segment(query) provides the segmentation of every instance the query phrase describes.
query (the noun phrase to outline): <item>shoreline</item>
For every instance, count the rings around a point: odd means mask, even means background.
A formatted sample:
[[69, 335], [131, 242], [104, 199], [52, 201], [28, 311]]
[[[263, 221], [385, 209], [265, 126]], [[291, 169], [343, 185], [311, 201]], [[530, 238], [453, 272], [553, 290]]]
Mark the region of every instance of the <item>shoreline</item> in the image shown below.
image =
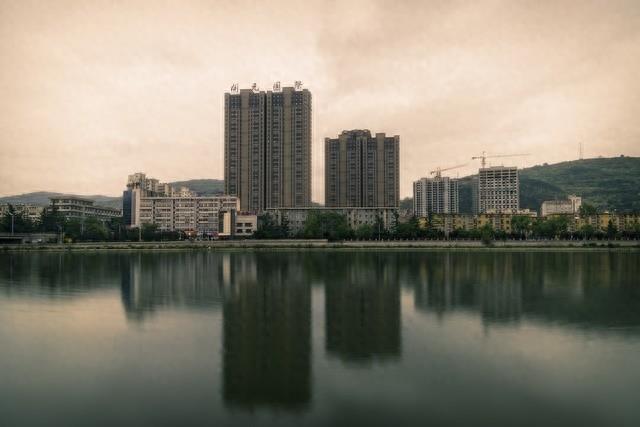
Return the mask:
[[152, 251], [185, 250], [274, 249], [286, 250], [291, 249], [372, 250], [502, 250], [510, 251], [515, 250], [539, 251], [560, 250], [598, 251], [609, 250], [623, 250], [640, 251], [640, 240], [600, 241], [495, 241], [490, 245], [485, 245], [480, 241], [447, 241], [443, 240], [389, 241], [355, 241], [329, 242], [323, 239], [297, 240], [248, 240], [208, 241], [127, 242], [92, 242], [57, 244], [35, 244], [1, 245], [0, 252], [34, 252], [65, 251]]

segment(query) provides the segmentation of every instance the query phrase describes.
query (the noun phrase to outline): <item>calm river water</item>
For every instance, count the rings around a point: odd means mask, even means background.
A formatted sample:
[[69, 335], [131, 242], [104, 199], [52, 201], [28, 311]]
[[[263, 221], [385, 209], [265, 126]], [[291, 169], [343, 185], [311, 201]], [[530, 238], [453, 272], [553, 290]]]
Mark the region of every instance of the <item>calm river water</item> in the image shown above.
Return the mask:
[[320, 251], [55, 253], [0, 254], [0, 426], [174, 426], [431, 425], [527, 425], [640, 426], [640, 252], [536, 252]]

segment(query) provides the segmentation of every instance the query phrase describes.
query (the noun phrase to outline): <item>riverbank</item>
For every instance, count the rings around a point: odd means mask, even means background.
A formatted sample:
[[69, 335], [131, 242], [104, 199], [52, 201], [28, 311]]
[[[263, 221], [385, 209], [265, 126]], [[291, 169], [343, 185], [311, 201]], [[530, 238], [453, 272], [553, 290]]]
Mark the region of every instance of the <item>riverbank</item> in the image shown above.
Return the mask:
[[512, 240], [492, 242], [490, 246], [476, 240], [449, 240], [359, 241], [330, 242], [323, 239], [310, 239], [304, 240], [292, 239], [290, 240], [250, 240], [194, 241], [142, 242], [90, 242], [66, 244], [36, 244], [6, 245], [0, 246], [0, 251], [8, 252], [37, 251], [93, 251], [116, 250], [207, 250], [230, 249], [307, 249], [311, 248], [338, 249], [446, 249], [512, 250], [516, 249], [539, 250], [560, 250], [564, 249], [579, 250], [594, 250], [623, 249], [640, 250], [640, 241], [634, 240], [590, 241], [534, 240], [522, 241]]

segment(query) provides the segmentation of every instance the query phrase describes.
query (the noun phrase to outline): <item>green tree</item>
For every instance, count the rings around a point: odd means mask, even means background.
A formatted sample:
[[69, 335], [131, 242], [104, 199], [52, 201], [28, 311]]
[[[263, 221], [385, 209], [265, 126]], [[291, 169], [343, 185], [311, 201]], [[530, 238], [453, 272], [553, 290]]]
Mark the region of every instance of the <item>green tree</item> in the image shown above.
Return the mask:
[[531, 231], [532, 225], [532, 221], [531, 217], [524, 215], [517, 215], [512, 217], [511, 222], [511, 226], [513, 233], [521, 237], [526, 237]]
[[594, 237], [596, 233], [596, 232], [595, 228], [591, 225], [590, 224], [586, 224], [584, 225], [579, 228], [578, 233], [583, 239], [590, 239]]
[[18, 212], [13, 205], [9, 204], [7, 211], [2, 217], [0, 221], [0, 231], [8, 232], [12, 231], [16, 233], [30, 233], [36, 231], [36, 224], [23, 212]]
[[352, 237], [353, 233], [348, 224], [346, 216], [333, 212], [310, 212], [305, 223], [303, 232], [304, 238], [325, 238], [331, 241], [342, 240]]
[[77, 241], [82, 240], [82, 236], [84, 231], [84, 225], [81, 219], [75, 218], [71, 218], [66, 222], [64, 230], [65, 236], [69, 237], [73, 241]]
[[84, 228], [82, 236], [82, 240], [97, 241], [104, 241], [108, 239], [109, 234], [107, 228], [104, 223], [100, 220], [94, 217], [87, 217], [84, 222]]
[[609, 239], [615, 238], [618, 232], [617, 228], [613, 223], [611, 219], [608, 222], [607, 227], [606, 234]]
[[368, 224], [361, 224], [355, 231], [355, 237], [361, 240], [368, 240], [372, 238], [374, 234], [373, 226], [372, 226]]
[[418, 237], [420, 233], [419, 221], [418, 221], [417, 217], [413, 216], [408, 221], [403, 223], [399, 223], [396, 227], [395, 237], [406, 239], [414, 239]]
[[147, 223], [142, 225], [141, 234], [142, 239], [145, 241], [153, 241], [159, 239], [160, 236], [158, 232], [158, 225], [156, 224], [151, 224]]
[[264, 213], [258, 217], [258, 227], [254, 235], [255, 238], [262, 239], [275, 239], [288, 237], [290, 234], [288, 218], [286, 216], [282, 218], [282, 224], [278, 225], [273, 217], [269, 213]]
[[590, 216], [595, 215], [598, 213], [596, 207], [590, 204], [586, 203], [582, 203], [579, 209], [579, 215], [584, 218]]
[[480, 235], [481, 241], [482, 239], [483, 244], [487, 245], [491, 244], [495, 236], [495, 232], [493, 228], [490, 223], [489, 225], [488, 223], [483, 225], [483, 226], [479, 228]]
[[53, 232], [57, 233], [64, 230], [66, 221], [64, 216], [59, 212], [57, 207], [48, 207], [44, 208], [40, 216], [39, 227], [40, 231], [45, 232]]

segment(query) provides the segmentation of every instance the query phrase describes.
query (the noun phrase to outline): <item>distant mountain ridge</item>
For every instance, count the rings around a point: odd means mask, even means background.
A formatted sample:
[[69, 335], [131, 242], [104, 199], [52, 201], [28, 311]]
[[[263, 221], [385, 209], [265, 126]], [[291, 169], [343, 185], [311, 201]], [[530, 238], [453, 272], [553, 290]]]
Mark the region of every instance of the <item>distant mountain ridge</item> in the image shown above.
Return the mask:
[[[122, 197], [116, 196], [92, 195], [81, 195], [70, 193], [49, 192], [45, 191], [34, 192], [17, 195], [0, 197], [0, 203], [21, 204], [31, 204], [39, 206], [48, 206], [50, 203], [50, 198], [66, 195], [72, 195], [93, 200], [98, 205], [122, 209]], [[208, 196], [222, 194], [224, 190], [224, 181], [217, 179], [195, 179], [193, 180], [178, 181], [169, 183], [171, 185], [178, 188], [184, 186], [189, 188], [202, 196]]]
[[[581, 196], [585, 202], [595, 205], [598, 209], [614, 211], [640, 211], [640, 157], [621, 156], [610, 158], [598, 158], [569, 161], [553, 164], [544, 164], [520, 170], [520, 206], [539, 211], [542, 201], [564, 198], [571, 193]], [[224, 190], [224, 181], [219, 179], [194, 179], [169, 183], [176, 187], [185, 186], [204, 196], [222, 194]], [[13, 196], [0, 197], [0, 203], [28, 203], [44, 206], [49, 205], [49, 198], [65, 194], [41, 191]], [[460, 178], [460, 212], [470, 213], [472, 209], [472, 176]], [[122, 207], [122, 197], [96, 195], [82, 197], [95, 200], [96, 204], [118, 208]], [[411, 206], [413, 201], [409, 198], [403, 200], [403, 206]]]

